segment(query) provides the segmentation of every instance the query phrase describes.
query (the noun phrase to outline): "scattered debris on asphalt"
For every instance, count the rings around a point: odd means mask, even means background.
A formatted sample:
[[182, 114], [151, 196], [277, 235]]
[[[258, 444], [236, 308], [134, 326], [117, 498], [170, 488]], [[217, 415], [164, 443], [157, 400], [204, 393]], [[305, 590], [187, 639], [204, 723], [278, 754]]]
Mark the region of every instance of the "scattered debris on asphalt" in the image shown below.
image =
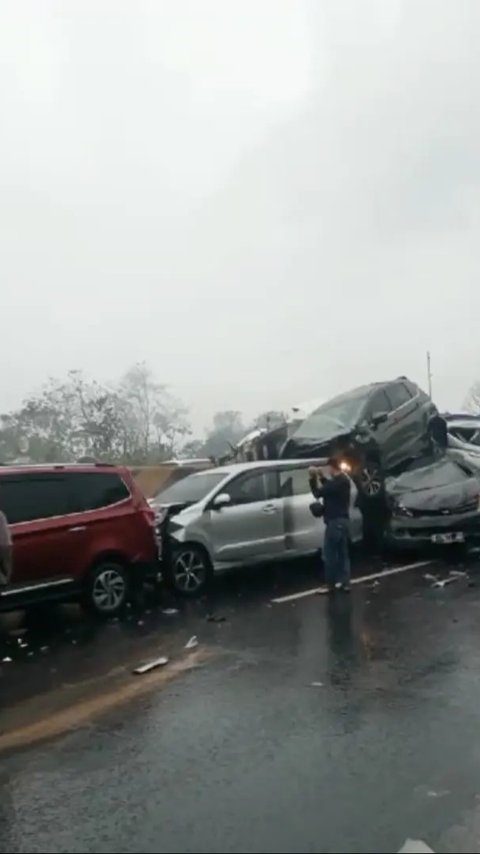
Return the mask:
[[162, 610], [162, 613], [167, 616], [171, 616], [175, 615], [179, 613], [178, 609], [171, 607], [172, 608], [167, 608]]
[[318, 681], [314, 681], [310, 683], [310, 687], [318, 688], [323, 687], [323, 683]]
[[45, 653], [48, 651], [49, 647], [47, 646], [43, 646], [40, 648], [40, 652]]
[[445, 797], [450, 794], [449, 790], [440, 790], [442, 791], [429, 790], [426, 795], [430, 798], [441, 798]]
[[185, 649], [190, 650], [196, 648], [199, 644], [197, 636], [192, 636], [189, 640], [185, 646]]
[[226, 622], [226, 617], [220, 615], [208, 614], [206, 618], [207, 622], [217, 623], [221, 623]]
[[434, 854], [433, 850], [424, 842], [421, 840], [417, 840], [407, 839], [403, 846], [399, 851], [399, 854]]
[[12, 661], [13, 660], [9, 657], [7, 656], [2, 659], [2, 663], [11, 663]]
[[138, 667], [133, 670], [133, 673], [137, 675], [142, 675], [149, 672], [154, 669], [158, 667], [164, 666], [168, 664], [169, 659], [165, 655], [158, 658]]
[[452, 571], [448, 577], [444, 578], [440, 578], [437, 576], [432, 575], [428, 573], [424, 573], [424, 579], [431, 582], [431, 586], [435, 588], [439, 588], [443, 589], [447, 585], [457, 581], [464, 577], [463, 573], [456, 572]]
[[144, 621], [143, 620], [139, 620], [138, 622], [137, 620], [137, 626], [141, 627], [142, 626], [144, 625]]

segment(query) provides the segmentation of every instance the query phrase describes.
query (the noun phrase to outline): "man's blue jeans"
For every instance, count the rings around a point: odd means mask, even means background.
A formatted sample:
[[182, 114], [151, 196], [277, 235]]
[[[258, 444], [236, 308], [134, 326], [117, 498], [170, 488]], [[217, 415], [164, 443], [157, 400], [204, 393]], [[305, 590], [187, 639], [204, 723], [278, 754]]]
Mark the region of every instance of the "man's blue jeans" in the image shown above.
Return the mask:
[[328, 585], [335, 585], [336, 583], [349, 584], [350, 580], [349, 532], [349, 523], [347, 518], [340, 518], [329, 521], [326, 525], [323, 553], [323, 557], [325, 572], [325, 580]]

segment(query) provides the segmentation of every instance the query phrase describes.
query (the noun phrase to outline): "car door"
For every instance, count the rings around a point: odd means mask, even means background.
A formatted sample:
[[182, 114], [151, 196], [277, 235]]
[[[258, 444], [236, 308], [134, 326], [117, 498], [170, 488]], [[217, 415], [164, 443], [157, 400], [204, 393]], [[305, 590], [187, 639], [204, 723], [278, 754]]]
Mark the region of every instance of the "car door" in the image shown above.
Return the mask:
[[0, 505], [8, 520], [12, 538], [13, 568], [12, 583], [40, 582], [69, 574], [69, 562], [74, 550], [74, 539], [70, 531], [71, 523], [69, 515], [68, 495], [65, 476], [59, 473], [27, 473], [23, 475], [0, 476]]
[[424, 439], [427, 429], [427, 423], [421, 423], [421, 413], [419, 403], [419, 393], [412, 394], [407, 384], [402, 381], [397, 381], [389, 386], [386, 391], [391, 404], [392, 412], [392, 423], [393, 437], [390, 466], [395, 466], [417, 455], [425, 443]]
[[219, 509], [211, 508], [209, 524], [214, 561], [218, 563], [236, 563], [241, 564], [269, 559], [281, 554], [284, 549], [283, 501], [278, 495], [278, 478], [275, 470], [254, 470], [239, 475], [222, 487], [222, 493], [227, 493], [230, 497], [230, 504]]
[[[381, 465], [384, 470], [388, 470], [395, 454], [395, 426], [393, 414], [390, 401], [386, 394], [385, 390], [381, 389], [374, 394], [366, 410], [366, 419], [373, 432], [375, 442], [379, 456]], [[377, 420], [383, 415], [383, 420]]]
[[323, 519], [314, 517], [310, 510], [310, 506], [314, 500], [309, 484], [308, 473], [308, 465], [287, 465], [279, 470], [279, 476], [280, 494], [284, 502], [285, 549], [293, 556], [315, 552], [322, 546], [325, 527]]

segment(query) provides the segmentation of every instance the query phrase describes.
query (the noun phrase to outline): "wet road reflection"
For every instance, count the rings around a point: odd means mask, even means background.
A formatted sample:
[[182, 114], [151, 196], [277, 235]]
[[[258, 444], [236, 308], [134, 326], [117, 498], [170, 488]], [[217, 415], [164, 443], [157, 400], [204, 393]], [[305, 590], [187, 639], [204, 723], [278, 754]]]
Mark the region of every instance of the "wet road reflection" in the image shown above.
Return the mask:
[[[477, 739], [480, 686], [478, 679], [478, 625], [480, 590], [464, 578], [442, 590], [432, 587], [421, 571], [358, 586], [351, 595], [317, 596], [272, 606], [271, 596], [315, 583], [314, 567], [300, 567], [293, 582], [280, 571], [265, 576], [231, 578], [220, 584], [209, 598], [180, 606], [179, 614], [163, 614], [172, 601], [148, 602], [143, 613], [132, 614], [126, 622], [94, 627], [68, 614], [65, 632], [50, 659], [61, 669], [74, 664], [88, 672], [96, 656], [105, 656], [104, 664], [119, 659], [141, 639], [168, 635], [174, 646], [194, 634], [214, 654], [203, 666], [61, 738], [23, 753], [3, 756], [0, 783], [0, 851], [140, 852], [397, 851], [407, 836], [425, 839], [436, 850], [467, 851], [478, 823], [480, 756]], [[78, 631], [86, 633], [74, 651], [66, 640]], [[226, 618], [220, 623], [206, 619], [211, 612]], [[38, 657], [38, 673], [45, 672], [45, 661]]]

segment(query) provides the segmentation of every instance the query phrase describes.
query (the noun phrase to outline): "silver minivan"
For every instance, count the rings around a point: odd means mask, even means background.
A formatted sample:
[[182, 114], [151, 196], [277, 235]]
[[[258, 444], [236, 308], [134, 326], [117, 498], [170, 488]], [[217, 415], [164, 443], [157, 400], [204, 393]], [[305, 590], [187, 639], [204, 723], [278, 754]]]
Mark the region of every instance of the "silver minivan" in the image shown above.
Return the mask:
[[[214, 573], [237, 567], [312, 555], [322, 548], [324, 533], [324, 521], [313, 516], [309, 508], [313, 500], [308, 481], [308, 467], [313, 464], [319, 465], [319, 460], [278, 460], [228, 465], [191, 474], [160, 493], [151, 503], [157, 511], [163, 549], [164, 571], [174, 589], [181, 594], [191, 596], [198, 594], [206, 585]], [[350, 522], [351, 540], [354, 544], [362, 539], [362, 517], [357, 505], [357, 490], [352, 481]]]

